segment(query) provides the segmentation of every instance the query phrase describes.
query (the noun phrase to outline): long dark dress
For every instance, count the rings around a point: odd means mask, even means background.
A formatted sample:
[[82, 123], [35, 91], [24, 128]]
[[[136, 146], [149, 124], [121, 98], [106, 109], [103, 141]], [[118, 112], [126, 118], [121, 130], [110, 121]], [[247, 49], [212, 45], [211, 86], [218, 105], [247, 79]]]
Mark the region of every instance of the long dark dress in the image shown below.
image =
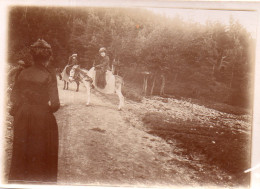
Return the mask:
[[109, 57], [107, 56], [101, 57], [103, 56], [98, 56], [95, 61], [95, 64], [94, 65], [96, 69], [95, 68], [96, 72], [96, 76], [95, 81], [96, 86], [102, 89], [105, 88], [106, 84], [106, 72], [109, 68]]
[[17, 81], [14, 86], [11, 96], [11, 100], [15, 108], [13, 113], [14, 119], [14, 128], [13, 151], [9, 179], [9, 183], [15, 183], [34, 182], [38, 183], [47, 182], [57, 182], [58, 148], [58, 129], [55, 117], [54, 117], [53, 112], [57, 111], [60, 105], [59, 101], [56, 77], [42, 65], [34, 65], [22, 71], [19, 75]]

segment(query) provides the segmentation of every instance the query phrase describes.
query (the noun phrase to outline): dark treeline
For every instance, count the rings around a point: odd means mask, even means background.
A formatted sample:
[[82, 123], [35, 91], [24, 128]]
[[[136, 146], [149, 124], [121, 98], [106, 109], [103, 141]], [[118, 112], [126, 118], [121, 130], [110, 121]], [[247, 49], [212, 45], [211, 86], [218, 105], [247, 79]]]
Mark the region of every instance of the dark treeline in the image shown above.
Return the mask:
[[56, 67], [62, 68], [66, 65], [71, 54], [77, 53], [81, 66], [89, 69], [92, 65], [100, 47], [106, 47], [111, 61], [115, 59], [120, 61], [120, 73], [126, 81], [130, 81], [138, 86], [142, 85], [144, 75], [140, 73], [145, 71], [149, 72], [147, 94], [171, 95], [225, 103], [242, 106], [248, 106], [252, 95], [252, 89], [255, 41], [242, 25], [231, 17], [228, 26], [218, 22], [209, 22], [205, 25], [192, 22], [186, 22], [177, 16], [171, 19], [156, 15], [146, 9], [116, 8], [79, 8], [37, 7], [12, 7], [9, 13], [9, 40], [8, 53], [9, 63], [14, 63], [18, 60], [31, 61], [29, 53], [29, 46], [40, 37], [51, 43], [53, 50], [53, 61]]

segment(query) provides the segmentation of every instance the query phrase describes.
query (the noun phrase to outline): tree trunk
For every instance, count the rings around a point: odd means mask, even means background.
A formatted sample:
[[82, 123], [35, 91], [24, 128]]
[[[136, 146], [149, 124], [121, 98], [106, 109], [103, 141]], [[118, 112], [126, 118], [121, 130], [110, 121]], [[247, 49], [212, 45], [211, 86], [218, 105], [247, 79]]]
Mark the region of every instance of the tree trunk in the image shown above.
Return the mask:
[[[164, 75], [160, 76], [162, 77], [162, 83], [160, 91], [160, 95], [164, 95], [165, 83], [165, 76]], [[176, 75], [177, 75], [177, 74], [176, 73]]]
[[143, 93], [146, 97], [147, 91], [147, 77], [145, 74], [144, 78], [143, 87]]
[[112, 66], [112, 72], [113, 76], [115, 73], [115, 68], [113, 64]]
[[215, 70], [215, 64], [213, 64], [212, 71], [212, 78], [214, 76]]
[[154, 90], [155, 83], [156, 79], [156, 75], [154, 75], [154, 77], [151, 89], [150, 95], [152, 95]]
[[145, 75], [144, 77], [143, 86], [142, 92], [144, 95], [145, 87]]
[[230, 84], [230, 89], [232, 86], [233, 79], [234, 73], [234, 64], [233, 62], [232, 68], [232, 72]]
[[217, 68], [221, 65], [223, 58], [226, 58], [223, 56], [224, 52], [222, 51], [221, 50], [220, 54], [217, 59], [216, 66]]
[[145, 97], [147, 93], [147, 88], [148, 78], [147, 76], [145, 79]]

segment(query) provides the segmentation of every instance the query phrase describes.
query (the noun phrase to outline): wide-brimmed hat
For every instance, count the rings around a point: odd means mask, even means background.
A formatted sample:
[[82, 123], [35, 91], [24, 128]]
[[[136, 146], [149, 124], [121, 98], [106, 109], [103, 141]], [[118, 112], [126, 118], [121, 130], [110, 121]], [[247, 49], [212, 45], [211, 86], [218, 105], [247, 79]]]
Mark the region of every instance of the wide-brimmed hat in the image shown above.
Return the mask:
[[48, 59], [51, 55], [52, 57], [52, 52], [51, 45], [46, 42], [46, 41], [42, 39], [38, 39], [36, 42], [31, 45], [31, 53], [34, 58], [39, 59]]
[[30, 46], [33, 48], [38, 48], [51, 49], [51, 45], [46, 42], [46, 41], [42, 39], [38, 39], [35, 43]]
[[72, 54], [72, 57], [77, 57], [77, 54]]

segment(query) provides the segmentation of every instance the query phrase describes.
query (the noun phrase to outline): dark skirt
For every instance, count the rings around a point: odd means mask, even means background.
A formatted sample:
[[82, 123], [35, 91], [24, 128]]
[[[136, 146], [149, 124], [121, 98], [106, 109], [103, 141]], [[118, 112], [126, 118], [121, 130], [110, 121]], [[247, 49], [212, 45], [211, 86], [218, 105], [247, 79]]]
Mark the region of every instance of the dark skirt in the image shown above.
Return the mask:
[[96, 79], [95, 77], [96, 83], [95, 81], [96, 86], [102, 89], [104, 89], [106, 85], [106, 70], [102, 69], [97, 69], [96, 72]]
[[14, 128], [13, 149], [11, 165], [9, 177], [9, 183], [22, 183], [26, 182], [31, 183], [40, 183], [49, 182], [53, 183], [57, 182], [58, 153], [58, 127], [54, 116], [47, 105], [36, 105], [22, 104], [18, 109], [14, 117]]

